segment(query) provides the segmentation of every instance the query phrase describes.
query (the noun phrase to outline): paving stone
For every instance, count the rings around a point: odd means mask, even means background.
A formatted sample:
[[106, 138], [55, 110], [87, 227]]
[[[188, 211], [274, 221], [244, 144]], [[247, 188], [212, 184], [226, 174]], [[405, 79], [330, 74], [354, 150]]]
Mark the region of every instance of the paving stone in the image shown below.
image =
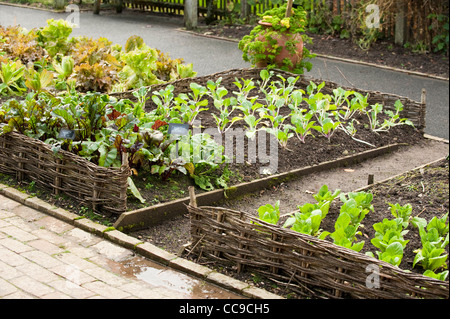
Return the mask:
[[0, 279], [0, 298], [2, 298], [6, 296], [14, 293], [18, 291], [18, 289], [13, 285], [7, 281], [1, 278]]
[[5, 234], [23, 242], [24, 242], [37, 239], [37, 237], [33, 235], [28, 232], [23, 230], [20, 228], [16, 226], [12, 225], [13, 226], [3, 227], [0, 230], [0, 232], [6, 233]]
[[114, 244], [107, 241], [100, 241], [100, 242], [92, 246], [92, 249], [96, 250], [99, 254], [103, 255], [107, 258], [116, 261], [120, 261], [128, 258], [134, 255], [134, 253], [133, 252], [129, 250]]
[[85, 283], [97, 280], [96, 278], [83, 271], [79, 268], [75, 266], [71, 265], [63, 264], [64, 265], [59, 265], [50, 269], [50, 271], [67, 280], [79, 286]]
[[15, 278], [11, 280], [9, 282], [26, 292], [34, 296], [40, 297], [41, 296], [51, 293], [55, 291], [54, 288], [50, 287], [49, 286], [42, 283], [29, 276], [24, 276], [16, 278]]
[[66, 238], [77, 241], [81, 246], [88, 247], [97, 243], [101, 241], [101, 238], [98, 237], [93, 235], [86, 231], [78, 228], [75, 228], [65, 233]]
[[[11, 224], [2, 219], [0, 219], [0, 228], [4, 227], [11, 226]], [[0, 214], [1, 216], [1, 212], [0, 210]]]
[[131, 282], [129, 283], [121, 286], [121, 289], [131, 294], [133, 297], [141, 299], [160, 299], [162, 298], [161, 294], [159, 290], [155, 288], [151, 288], [147, 285], [145, 283], [139, 282]]
[[131, 294], [122, 290], [119, 289], [111, 286], [103, 282], [99, 281], [98, 281], [87, 283], [81, 286], [96, 293], [105, 298], [110, 299], [122, 299], [131, 296]]
[[32, 247], [37, 250], [44, 252], [50, 255], [60, 253], [64, 251], [64, 249], [44, 239], [39, 239], [32, 241], [28, 242], [28, 245]]
[[[56, 259], [67, 265], [70, 265], [83, 271], [83, 270], [91, 268], [96, 267], [96, 265], [88, 260], [82, 258], [76, 255], [69, 252], [67, 253], [63, 253], [55, 255], [54, 254], [55, 259]], [[57, 266], [59, 265], [55, 265], [53, 266]]]
[[[11, 211], [12, 210], [17, 207], [22, 205], [21, 204], [21, 203], [6, 197], [2, 195], [0, 195], [0, 218], [2, 218], [1, 210], [8, 211], [12, 214]], [[10, 189], [9, 187], [8, 190]]]
[[49, 268], [57, 266], [61, 264], [62, 264], [62, 262], [50, 255], [40, 251], [32, 250], [34, 251], [25, 252], [21, 254], [20, 255], [37, 264], [45, 268]]
[[1, 261], [13, 267], [15, 267], [23, 264], [29, 262], [27, 259], [20, 255], [6, 248], [4, 248], [0, 247], [0, 261]]
[[51, 293], [50, 293], [46, 295], [39, 297], [42, 299], [73, 299], [73, 298], [61, 292], [56, 291]]
[[38, 220], [47, 216], [47, 215], [37, 210], [30, 207], [24, 205], [20, 205], [11, 210], [15, 215], [20, 217], [26, 221], [29, 222]]
[[20, 299], [37, 299], [36, 297], [19, 290], [17, 292], [10, 294], [2, 298], [3, 299], [15, 299], [13, 300]]
[[63, 279], [58, 279], [58, 280], [48, 283], [48, 285], [52, 287], [58, 292], [62, 293], [75, 299], [85, 299], [93, 297], [97, 295], [96, 293], [79, 285], [77, 285], [70, 281]]
[[61, 236], [46, 229], [36, 229], [31, 232], [31, 234], [32, 234], [38, 238], [41, 239], [45, 240], [59, 247], [70, 241], [69, 239]]
[[85, 269], [84, 272], [88, 274], [97, 280], [99, 280], [109, 284], [115, 287], [119, 287], [129, 282], [125, 279], [115, 274], [100, 267], [96, 267], [94, 268]]
[[36, 225], [41, 228], [47, 229], [52, 232], [59, 234], [66, 232], [73, 229], [75, 227], [63, 221], [56, 219], [53, 217], [49, 216], [45, 216], [35, 222]]
[[22, 272], [18, 271], [17, 267], [14, 267], [7, 264], [0, 260], [0, 279], [2, 278], [5, 280], [9, 280], [16, 277], [22, 276], [23, 274]]
[[16, 269], [22, 273], [27, 275], [43, 283], [48, 283], [55, 280], [59, 279], [58, 275], [51, 271], [37, 264], [30, 262], [16, 267]]
[[31, 247], [28, 245], [24, 244], [21, 242], [15, 239], [9, 237], [0, 240], [0, 246], [2, 246], [9, 249], [10, 250], [17, 253], [20, 253], [28, 251], [33, 250], [33, 247]]

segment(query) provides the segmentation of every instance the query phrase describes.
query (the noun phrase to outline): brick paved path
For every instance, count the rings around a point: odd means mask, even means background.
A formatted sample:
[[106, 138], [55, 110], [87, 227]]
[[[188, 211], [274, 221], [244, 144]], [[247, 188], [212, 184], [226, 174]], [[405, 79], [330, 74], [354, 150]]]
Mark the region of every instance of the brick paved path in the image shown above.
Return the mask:
[[[183, 282], [188, 288], [198, 283], [206, 293], [218, 295], [222, 298], [233, 298], [233, 294], [225, 293], [215, 287], [208, 291], [208, 285], [198, 280], [151, 262], [129, 250], [93, 234], [76, 227], [56, 218], [21, 204], [0, 194], [0, 298], [35, 298], [46, 299], [74, 298], [78, 299], [103, 298], [125, 299], [132, 298], [146, 299], [185, 298], [204, 298], [204, 295], [193, 295], [192, 289], [183, 289], [162, 279], [172, 278]], [[126, 268], [127, 264], [139, 263], [150, 266], [155, 273], [150, 282], [138, 279], [133, 273], [134, 268]]]

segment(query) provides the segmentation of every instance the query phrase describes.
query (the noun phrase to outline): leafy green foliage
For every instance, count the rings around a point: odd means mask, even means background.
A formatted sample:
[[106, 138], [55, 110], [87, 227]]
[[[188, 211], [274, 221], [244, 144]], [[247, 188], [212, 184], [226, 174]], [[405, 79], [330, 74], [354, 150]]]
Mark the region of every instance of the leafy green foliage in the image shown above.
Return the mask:
[[403, 228], [407, 228], [408, 227], [412, 212], [412, 208], [411, 204], [406, 204], [403, 206], [397, 203], [395, 204], [389, 204], [390, 206], [391, 213], [395, 218], [399, 218], [402, 219], [403, 225], [402, 223]]
[[292, 61], [286, 58], [280, 63], [275, 60], [277, 56], [281, 51], [283, 47], [278, 44], [277, 40], [281, 33], [290, 39], [286, 42], [285, 48], [289, 51], [293, 50], [298, 41], [294, 36], [299, 34], [303, 42], [312, 42], [310, 38], [304, 33], [307, 23], [306, 12], [300, 7], [293, 9], [290, 17], [285, 17], [286, 9], [286, 5], [282, 5], [278, 7], [265, 12], [261, 15], [263, 22], [272, 23], [270, 27], [259, 25], [253, 28], [249, 35], [244, 36], [239, 43], [238, 47], [243, 53], [243, 60], [254, 64], [263, 63], [267, 65], [267, 69], [272, 69], [275, 67], [291, 71], [298, 74], [303, 74], [305, 69], [308, 71], [312, 69], [312, 63], [308, 60], [316, 56], [303, 46], [302, 59], [294, 65]]
[[[405, 247], [409, 240], [404, 240], [403, 236], [408, 233], [408, 230], [403, 230], [403, 218], [397, 218], [390, 220], [385, 218], [382, 222], [374, 224], [373, 227], [375, 230], [375, 237], [370, 241], [374, 246], [380, 250], [375, 252], [377, 253], [379, 259], [392, 264], [395, 266], [399, 266], [403, 257], [403, 252]], [[366, 254], [373, 256], [372, 252]]]
[[[4, 56], [10, 60], [18, 59], [25, 65], [43, 60], [46, 53], [42, 47], [38, 45], [36, 30], [27, 31], [19, 26], [10, 26], [6, 28], [0, 27], [0, 52], [4, 54]], [[0, 63], [2, 60], [0, 57]]]
[[435, 274], [435, 270], [448, 268], [446, 263], [448, 256], [445, 252], [445, 247], [448, 246], [449, 240], [449, 236], [448, 232], [449, 228], [448, 223], [448, 213], [441, 218], [434, 217], [425, 228], [423, 224], [419, 224], [419, 232], [422, 244], [422, 248], [417, 249], [413, 264], [413, 268], [416, 264], [420, 264], [424, 270], [428, 270], [433, 273], [428, 272], [429, 276]]
[[9, 95], [19, 95], [25, 91], [22, 84], [25, 68], [20, 61], [15, 61], [17, 62], [1, 63], [0, 74], [0, 81], [1, 79], [0, 88], [0, 95], [5, 93]]
[[257, 211], [258, 211], [258, 215], [260, 220], [276, 225], [277, 224], [280, 217], [280, 211], [279, 204], [280, 206], [280, 201], [278, 200], [275, 204], [274, 206], [270, 204], [267, 204], [259, 207]]
[[346, 213], [340, 213], [335, 223], [335, 230], [333, 233], [327, 232], [323, 232], [318, 238], [324, 239], [329, 235], [333, 240], [334, 244], [347, 248], [351, 249], [358, 252], [362, 249], [364, 245], [364, 241], [356, 242], [356, 235], [361, 235], [361, 232], [357, 230], [361, 224], [353, 224], [352, 219], [350, 215]]
[[293, 217], [288, 218], [282, 227], [290, 227], [291, 229], [301, 233], [314, 236], [318, 236], [321, 232], [320, 227], [322, 221], [328, 214], [331, 202], [340, 194], [340, 190], [338, 189], [333, 192], [329, 191], [327, 185], [323, 185], [320, 189], [318, 193], [313, 195], [314, 199], [318, 202], [314, 203], [305, 203], [304, 205], [298, 206], [299, 212], [295, 212]]
[[[28, 31], [19, 27], [0, 28], [0, 63], [10, 64], [19, 59], [18, 63], [26, 64], [30, 74], [36, 76], [42, 74], [42, 68], [55, 74], [57, 80], [54, 86], [56, 90], [76, 89], [82, 92], [94, 91], [99, 92], [123, 91], [182, 78], [196, 76], [192, 64], [183, 64], [183, 59], [172, 59], [166, 54], [156, 49], [148, 47], [140, 37], [132, 36], [127, 43], [123, 52], [120, 45], [115, 45], [106, 38], [92, 39], [84, 36], [76, 37], [70, 37], [73, 25], [64, 20], [49, 19], [45, 27]], [[11, 88], [11, 83], [3, 86], [0, 90], [13, 94], [5, 88]], [[38, 84], [39, 80], [34, 78], [34, 84]], [[19, 91], [14, 87], [15, 93], [24, 93]], [[33, 74], [32, 69], [38, 72]]]
[[53, 57], [57, 54], [60, 53], [64, 55], [68, 52], [69, 48], [69, 37], [72, 32], [73, 25], [66, 21], [61, 19], [59, 20], [49, 19], [46, 26], [42, 28], [37, 31], [38, 39], [39, 44], [46, 50], [51, 57]]

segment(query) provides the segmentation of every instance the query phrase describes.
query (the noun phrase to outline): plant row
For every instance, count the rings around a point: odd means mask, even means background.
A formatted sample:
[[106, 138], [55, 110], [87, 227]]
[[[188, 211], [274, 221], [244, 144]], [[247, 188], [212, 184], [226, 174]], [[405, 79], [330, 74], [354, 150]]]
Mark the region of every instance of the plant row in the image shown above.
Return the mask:
[[[169, 84], [163, 89], [151, 92], [151, 87], [142, 87], [133, 91], [134, 99], [117, 99], [107, 94], [95, 93], [81, 93], [69, 85], [63, 90], [55, 93], [42, 84], [42, 79], [29, 80], [26, 85], [30, 87], [29, 91], [21, 100], [11, 99], [0, 106], [1, 134], [16, 131], [52, 145], [55, 152], [61, 149], [72, 152], [101, 166], [108, 167], [120, 167], [123, 151], [128, 154], [130, 163], [136, 172], [144, 171], [159, 175], [165, 180], [175, 171], [190, 175], [202, 189], [210, 190], [216, 187], [226, 187], [226, 175], [220, 174], [228, 160], [224, 155], [224, 147], [217, 144], [209, 134], [192, 135], [190, 130], [188, 138], [177, 142], [168, 132], [168, 123], [187, 123], [192, 127], [200, 113], [208, 111], [214, 118], [219, 133], [225, 133], [237, 122], [243, 123], [247, 138], [253, 138], [258, 130], [264, 130], [276, 136], [281, 146], [287, 148], [287, 141], [295, 135], [304, 143], [306, 136], [313, 135], [314, 130], [330, 139], [336, 129], [342, 129], [355, 139], [356, 130], [350, 131], [353, 121], [352, 117], [358, 112], [365, 112], [375, 132], [387, 130], [393, 126], [401, 124], [410, 124], [408, 120], [398, 118], [402, 107], [401, 102], [396, 103], [397, 112], [385, 111], [389, 116], [383, 123], [377, 118], [384, 108], [378, 104], [368, 107], [367, 98], [357, 92], [344, 90], [340, 88], [333, 90], [333, 97], [320, 92], [325, 83], [317, 85], [311, 81], [305, 91], [294, 86], [299, 78], [293, 78], [272, 80], [272, 74], [263, 69], [260, 80], [244, 79], [234, 81], [237, 91], [230, 92], [221, 85], [221, 77], [216, 81], [208, 81], [205, 87], [192, 81], [189, 93], [174, 94], [174, 86]], [[74, 139], [63, 139], [59, 137], [62, 129], [67, 129], [77, 133]], [[155, 106], [151, 111], [146, 111], [146, 102], [151, 99]], [[133, 187], [133, 193], [142, 199]], [[45, 68], [39, 75], [45, 74]]]
[[[346, 90], [340, 87], [333, 90], [333, 95], [321, 93], [321, 89], [325, 86], [325, 82], [318, 84], [311, 81], [305, 90], [298, 88], [296, 84], [300, 77], [290, 77], [286, 79], [279, 75], [277, 80], [273, 80], [273, 73], [263, 69], [260, 73], [261, 80], [246, 79], [236, 80], [235, 85], [237, 89], [230, 94], [226, 88], [221, 85], [221, 77], [215, 82], [209, 80], [206, 87], [197, 86], [200, 90], [200, 94], [211, 97], [218, 115], [213, 114], [219, 132], [224, 133], [237, 122], [243, 122], [247, 137], [253, 138], [258, 130], [264, 130], [276, 137], [281, 147], [287, 148], [289, 139], [296, 137], [304, 144], [307, 137], [317, 134], [326, 138], [330, 141], [336, 130], [342, 130], [354, 140], [371, 145], [366, 142], [356, 138], [358, 121], [355, 117], [362, 114], [366, 116], [369, 124], [367, 128], [376, 133], [385, 132], [395, 126], [407, 124], [413, 125], [409, 119], [399, 117], [404, 107], [400, 100], [396, 101], [393, 107], [394, 111], [387, 109], [380, 103], [369, 105], [368, 96], [352, 90]], [[170, 108], [172, 102], [169, 98], [166, 102], [166, 107]], [[165, 97], [171, 96], [171, 92], [165, 91]], [[195, 107], [198, 112], [206, 109]], [[157, 99], [156, 104], [161, 104]], [[172, 90], [169, 86], [167, 90]]]
[[141, 37], [135, 36], [130, 37], [123, 48], [105, 38], [100, 38], [96, 40], [86, 37], [70, 37], [73, 25], [66, 21], [49, 19], [45, 27], [32, 29], [28, 31], [19, 26], [0, 27], [0, 95], [22, 95], [28, 90], [37, 90], [43, 88], [57, 90], [64, 90], [70, 87], [82, 92], [94, 91], [99, 92], [119, 92], [187, 77], [196, 76], [192, 64], [184, 65], [182, 59], [172, 59], [166, 54], [147, 46]]
[[[448, 255], [444, 252], [449, 243], [449, 236], [448, 213], [439, 218], [435, 216], [429, 221], [419, 217], [412, 217], [412, 207], [409, 203], [403, 206], [396, 204], [390, 204], [391, 219], [385, 218], [380, 222], [373, 225], [375, 234], [371, 241], [372, 245], [376, 248], [375, 254], [369, 251], [367, 255], [374, 257], [398, 267], [402, 260], [405, 248], [409, 241], [403, 238], [410, 230], [410, 224], [419, 231], [422, 247], [414, 247], [415, 256], [413, 266], [420, 265], [424, 271], [423, 275], [442, 280], [446, 280], [448, 276], [447, 263]], [[302, 204], [294, 214], [285, 221], [282, 227], [291, 229], [300, 233], [309, 235], [324, 239], [329, 236], [335, 244], [359, 252], [363, 249], [365, 241], [359, 241], [357, 236], [362, 234], [359, 229], [363, 227], [361, 223], [367, 214], [375, 212], [372, 204], [373, 196], [370, 192], [351, 192], [343, 195], [339, 189], [333, 193], [329, 191], [327, 185], [323, 185], [317, 194], [313, 195], [315, 202]], [[273, 205], [267, 204], [258, 208], [259, 219], [272, 224], [278, 224], [280, 217], [279, 200]], [[339, 197], [341, 202], [340, 211], [335, 223], [333, 232], [324, 231], [320, 228], [323, 220], [328, 214], [331, 202]]]

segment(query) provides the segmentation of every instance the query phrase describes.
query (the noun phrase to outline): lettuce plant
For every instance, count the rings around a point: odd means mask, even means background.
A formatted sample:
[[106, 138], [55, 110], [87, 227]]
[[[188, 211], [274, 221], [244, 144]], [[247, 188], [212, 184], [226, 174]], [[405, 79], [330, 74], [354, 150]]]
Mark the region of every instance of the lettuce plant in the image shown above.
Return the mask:
[[351, 249], [358, 252], [363, 248], [365, 241], [356, 242], [356, 235], [360, 235], [362, 234], [358, 229], [360, 225], [352, 223], [352, 219], [348, 213], [342, 212], [338, 217], [335, 223], [335, 231], [332, 233], [326, 231], [321, 233], [319, 237], [320, 239], [324, 239], [329, 235], [333, 240], [334, 244], [347, 248]]
[[374, 211], [374, 208], [372, 202], [373, 198], [373, 194], [369, 192], [361, 191], [359, 192], [349, 192], [345, 194], [341, 194], [340, 196], [340, 200], [344, 203], [352, 199], [356, 202], [356, 205], [364, 210], [369, 211]]
[[[382, 252], [378, 251], [376, 252], [378, 256], [379, 260], [381, 260], [389, 263], [393, 265], [398, 267], [400, 264], [403, 258], [404, 252], [404, 248], [400, 242], [396, 241], [395, 241], [387, 245], [387, 246]], [[370, 252], [366, 253], [366, 254], [373, 257], [373, 254]]]
[[320, 227], [321, 222], [323, 218], [322, 212], [319, 208], [311, 211], [305, 212], [295, 212], [293, 217], [289, 218], [283, 226], [284, 227], [289, 227], [293, 230], [308, 235], [315, 236], [319, 233]]
[[396, 218], [401, 218], [403, 222], [403, 228], [407, 228], [408, 227], [412, 212], [412, 208], [411, 204], [406, 204], [402, 206], [398, 203], [394, 204], [389, 203], [390, 207], [391, 214]]
[[[403, 257], [403, 252], [405, 247], [409, 240], [405, 240], [403, 236], [407, 234], [409, 230], [403, 230], [403, 218], [397, 218], [390, 220], [386, 218], [382, 221], [373, 225], [375, 232], [375, 237], [371, 239], [371, 243], [377, 248], [379, 249], [376, 253], [379, 259], [392, 264], [395, 266], [399, 266]], [[369, 252], [365, 254], [373, 257], [373, 253]]]
[[22, 84], [25, 71], [25, 68], [20, 61], [11, 61], [7, 63], [2, 62], [0, 70], [0, 95], [5, 93], [9, 95], [18, 95], [22, 94], [25, 90]]
[[420, 264], [424, 270], [429, 270], [433, 272], [441, 268], [447, 268], [447, 263], [446, 263], [448, 256], [445, 252], [445, 247], [448, 246], [449, 240], [448, 227], [448, 213], [441, 218], [434, 217], [425, 228], [424, 224], [419, 224], [419, 231], [422, 247], [414, 251], [416, 254], [413, 264], [414, 268], [416, 264]]
[[72, 32], [73, 26], [72, 24], [62, 19], [59, 20], [49, 19], [46, 26], [42, 28], [37, 31], [38, 41], [42, 47], [44, 47], [50, 56], [50, 57], [54, 57], [57, 53], [65, 54], [68, 52], [70, 47], [69, 42], [69, 37]]
[[302, 206], [298, 206], [299, 212], [296, 212], [293, 217], [288, 218], [283, 226], [284, 227], [289, 227], [293, 230], [302, 233], [314, 236], [318, 236], [320, 233], [320, 227], [322, 220], [328, 215], [330, 204], [340, 193], [339, 189], [335, 190], [333, 193], [329, 190], [327, 185], [323, 185], [318, 192], [319, 193], [313, 195], [314, 199], [318, 202], [314, 203], [306, 203]]
[[277, 224], [280, 217], [280, 211], [279, 204], [280, 206], [280, 201], [278, 200], [275, 204], [274, 206], [270, 204], [267, 204], [259, 207], [257, 210], [259, 217], [260, 220], [276, 225]]

